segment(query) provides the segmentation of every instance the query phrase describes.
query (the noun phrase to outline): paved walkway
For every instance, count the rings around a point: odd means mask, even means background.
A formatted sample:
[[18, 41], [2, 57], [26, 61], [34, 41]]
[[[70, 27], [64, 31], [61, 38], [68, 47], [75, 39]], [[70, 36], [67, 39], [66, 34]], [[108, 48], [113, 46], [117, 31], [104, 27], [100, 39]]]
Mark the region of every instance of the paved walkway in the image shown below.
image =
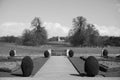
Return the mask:
[[44, 65], [36, 74], [34, 77], [36, 77], [48, 79], [52, 78], [53, 79], [58, 79], [56, 80], [60, 79], [61, 80], [61, 78], [68, 79], [69, 78], [73, 79], [70, 77], [77, 77], [74, 75], [78, 75], [79, 74], [75, 69], [71, 63], [68, 59], [67, 57], [63, 56], [51, 56], [50, 58]]

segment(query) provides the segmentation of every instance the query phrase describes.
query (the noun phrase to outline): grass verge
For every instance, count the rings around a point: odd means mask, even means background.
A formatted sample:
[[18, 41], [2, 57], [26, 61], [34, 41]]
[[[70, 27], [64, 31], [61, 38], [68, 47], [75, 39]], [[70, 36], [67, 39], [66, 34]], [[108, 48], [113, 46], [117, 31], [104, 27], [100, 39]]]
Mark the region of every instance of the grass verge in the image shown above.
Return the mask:
[[[48, 59], [49, 58], [39, 57], [34, 59], [33, 60], [34, 64], [34, 68], [32, 73], [31, 76], [34, 76], [45, 63]], [[19, 69], [11, 73], [9, 72], [2, 72], [4, 71], [0, 72], [0, 77], [22, 77], [22, 71], [20, 67]]]
[[[84, 61], [78, 57], [74, 57], [72, 58], [68, 58], [78, 72], [79, 72], [80, 76], [86, 76], [84, 69], [84, 65], [85, 61]], [[116, 71], [117, 70], [114, 70], [106, 72], [99, 71], [99, 75], [104, 75], [106, 77], [120, 77], [120, 70]]]

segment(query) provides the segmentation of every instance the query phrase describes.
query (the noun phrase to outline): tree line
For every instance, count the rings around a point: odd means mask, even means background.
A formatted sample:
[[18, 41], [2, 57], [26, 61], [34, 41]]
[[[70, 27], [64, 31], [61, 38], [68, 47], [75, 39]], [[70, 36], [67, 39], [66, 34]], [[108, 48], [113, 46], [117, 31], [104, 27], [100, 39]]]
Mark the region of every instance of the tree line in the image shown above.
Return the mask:
[[[92, 47], [97, 46], [120, 46], [120, 37], [110, 36], [102, 36], [100, 35], [98, 30], [96, 29], [94, 24], [88, 23], [86, 18], [82, 16], [77, 16], [79, 17], [73, 18], [72, 24], [73, 23], [72, 27], [69, 32], [68, 35], [68, 36], [62, 38], [64, 38], [66, 42], [68, 42], [73, 46], [90, 46], [88, 47], [94, 46]], [[31, 24], [32, 30], [26, 29], [24, 30], [22, 35], [21, 37], [9, 36], [4, 36], [0, 38], [0, 41], [3, 42], [15, 43], [17, 44], [31, 46], [43, 45], [43, 44], [47, 43], [47, 41], [57, 40], [57, 37], [55, 37], [48, 39], [48, 35], [46, 30], [45, 27], [46, 26], [42, 26], [42, 22], [39, 17], [35, 17], [31, 22]]]
[[2, 42], [6, 42], [15, 43], [21, 45], [32, 46], [36, 46], [45, 44], [47, 40], [47, 32], [44, 27], [43, 25], [42, 27], [42, 23], [39, 17], [35, 17], [31, 22], [31, 26], [33, 29], [32, 30], [26, 29], [24, 30], [22, 36], [20, 37], [9, 36], [1, 37], [0, 40]]
[[82, 16], [77, 16], [79, 17], [74, 18], [72, 22], [73, 22], [72, 28], [69, 32], [68, 39], [67, 41], [69, 42], [74, 46], [90, 46], [88, 47], [102, 46], [102, 47], [105, 46], [120, 46], [120, 37], [110, 36], [102, 36], [100, 35], [98, 30], [96, 29], [94, 24], [88, 23], [86, 18]]

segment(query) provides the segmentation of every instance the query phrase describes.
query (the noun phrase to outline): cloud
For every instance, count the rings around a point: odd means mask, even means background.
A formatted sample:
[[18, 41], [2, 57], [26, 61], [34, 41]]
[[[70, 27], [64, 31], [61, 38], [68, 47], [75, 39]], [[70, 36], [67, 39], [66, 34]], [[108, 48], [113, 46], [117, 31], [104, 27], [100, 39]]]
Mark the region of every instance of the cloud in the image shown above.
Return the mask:
[[67, 36], [68, 34], [69, 28], [66, 26], [64, 26], [59, 23], [54, 23], [48, 22], [44, 22], [44, 24], [43, 24], [45, 27], [48, 33], [49, 38], [50, 37], [55, 36]]
[[[25, 28], [26, 29], [32, 29], [30, 27], [30, 23], [25, 23], [11, 22], [7, 22], [0, 25], [0, 36], [4, 36], [9, 35], [19, 36], [22, 35], [22, 34]], [[69, 28], [60, 24], [60, 23], [45, 22], [44, 21], [43, 26], [45, 26], [45, 30], [46, 29], [48, 33], [48, 37], [59, 36], [67, 36], [68, 34]]]
[[[17, 36], [21, 36], [25, 28], [26, 29], [32, 29], [30, 27], [30, 23], [24, 23], [20, 22], [22, 23], [14, 22], [7, 22], [0, 25], [0, 36], [12, 35]], [[67, 36], [70, 29], [69, 27], [62, 25], [59, 23], [45, 22], [44, 21], [43, 25], [47, 31], [48, 32], [48, 36], [49, 38], [55, 36]], [[99, 31], [100, 35], [101, 35], [105, 36], [103, 35], [114, 36], [120, 36], [120, 28], [119, 27], [111, 26], [102, 26], [95, 24], [94, 24], [97, 30]]]
[[104, 35], [113, 36], [120, 36], [120, 28], [115, 26], [100, 26], [95, 24], [96, 29], [99, 31], [100, 35], [106, 36]]
[[24, 30], [24, 29], [28, 29], [30, 25], [29, 23], [25, 23], [11, 22], [6, 22], [0, 25], [0, 36], [12, 35], [16, 36], [20, 36]]
[[23, 26], [24, 24], [25, 23], [21, 23], [11, 22], [6, 22], [8, 23], [3, 23], [2, 26], [14, 26], [18, 25]]

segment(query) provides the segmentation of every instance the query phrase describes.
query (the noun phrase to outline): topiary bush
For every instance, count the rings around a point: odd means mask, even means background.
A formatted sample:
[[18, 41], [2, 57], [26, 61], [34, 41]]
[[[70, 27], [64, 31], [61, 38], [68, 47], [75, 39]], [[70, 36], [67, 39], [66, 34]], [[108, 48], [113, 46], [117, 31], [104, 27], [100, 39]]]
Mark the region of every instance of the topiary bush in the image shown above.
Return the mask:
[[22, 59], [21, 67], [23, 74], [24, 77], [26, 77], [30, 76], [33, 70], [33, 66], [34, 68], [33, 63], [33, 62], [31, 58], [32, 57], [26, 56]]
[[69, 57], [73, 57], [74, 55], [74, 54], [73, 50], [69, 50], [68, 55], [69, 53]]
[[108, 56], [108, 50], [106, 49], [104, 49], [102, 55], [103, 53], [103, 57], [107, 58]]
[[51, 55], [50, 54], [47, 50], [44, 52], [44, 57], [47, 58]]
[[92, 56], [89, 56], [85, 61], [84, 69], [87, 75], [87, 76], [92, 77], [93, 77], [98, 74], [99, 70], [99, 64], [96, 58]]
[[15, 50], [10, 50], [9, 55], [11, 56], [9, 57], [14, 57], [16, 53]]

